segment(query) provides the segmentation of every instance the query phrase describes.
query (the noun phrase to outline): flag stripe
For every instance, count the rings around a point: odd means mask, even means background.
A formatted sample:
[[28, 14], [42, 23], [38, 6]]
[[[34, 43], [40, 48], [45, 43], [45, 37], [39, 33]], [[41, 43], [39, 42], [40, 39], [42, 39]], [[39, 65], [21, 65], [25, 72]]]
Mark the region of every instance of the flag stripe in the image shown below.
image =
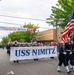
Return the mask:
[[74, 19], [72, 19], [71, 22], [69, 22], [66, 26], [64, 31], [62, 35], [62, 39], [65, 43], [66, 42], [68, 37], [68, 33], [72, 30], [73, 30], [74, 23]]

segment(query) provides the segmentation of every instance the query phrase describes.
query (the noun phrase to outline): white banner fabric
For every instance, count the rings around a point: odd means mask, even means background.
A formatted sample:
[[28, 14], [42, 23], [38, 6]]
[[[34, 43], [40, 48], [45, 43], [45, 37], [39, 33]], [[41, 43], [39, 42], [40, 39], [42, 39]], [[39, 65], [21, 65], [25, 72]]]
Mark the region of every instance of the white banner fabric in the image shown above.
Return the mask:
[[55, 57], [57, 56], [57, 46], [38, 46], [36, 47], [11, 47], [10, 54], [10, 61], [19, 60], [32, 59], [38, 58], [42, 58]]

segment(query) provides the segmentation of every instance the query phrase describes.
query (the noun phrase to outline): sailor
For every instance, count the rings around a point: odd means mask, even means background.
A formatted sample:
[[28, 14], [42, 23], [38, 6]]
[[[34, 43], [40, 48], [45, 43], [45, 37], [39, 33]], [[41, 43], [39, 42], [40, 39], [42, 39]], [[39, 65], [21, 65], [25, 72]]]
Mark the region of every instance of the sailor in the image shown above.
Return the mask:
[[[13, 47], [18, 47], [19, 46], [17, 41], [15, 41], [13, 45]], [[17, 60], [13, 62], [16, 63], [16, 62], [19, 63], [19, 61]]]
[[68, 63], [70, 59], [70, 68], [73, 69], [74, 72], [74, 65], [73, 58], [73, 54], [72, 43], [70, 38], [68, 38], [66, 43], [65, 44], [66, 49], [67, 53], [67, 61]]
[[72, 55], [73, 57], [73, 62], [74, 60], [74, 43], [72, 43], [72, 47], [73, 51]]
[[62, 64], [63, 63], [65, 67], [68, 74], [71, 72], [68, 67], [67, 56], [65, 45], [66, 44], [62, 41], [60, 44], [59, 53], [58, 57], [59, 61], [57, 71], [60, 72], [61, 72], [60, 66], [61, 68]]

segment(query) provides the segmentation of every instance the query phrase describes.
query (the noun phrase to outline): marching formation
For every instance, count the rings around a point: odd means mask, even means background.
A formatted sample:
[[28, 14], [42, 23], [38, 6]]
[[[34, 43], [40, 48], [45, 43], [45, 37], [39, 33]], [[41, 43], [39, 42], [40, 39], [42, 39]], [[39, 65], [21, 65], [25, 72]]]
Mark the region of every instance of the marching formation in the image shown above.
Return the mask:
[[[74, 45], [73, 41], [71, 41], [70, 37], [69, 39], [68, 37], [67, 42], [63, 43], [65, 42], [61, 42], [60, 45], [58, 58], [59, 60], [57, 71], [60, 72], [61, 72], [61, 68], [62, 64], [64, 64], [64, 68], [65, 67], [68, 74], [72, 73], [71, 72], [70, 69], [72, 69], [74, 73]], [[69, 66], [70, 64], [70, 68], [69, 70]]]
[[[60, 72], [61, 72], [61, 67], [63, 63], [64, 65], [64, 66], [68, 74], [72, 73], [70, 72], [73, 71], [74, 73], [74, 42], [72, 41], [71, 40], [69, 37], [65, 43], [63, 41], [60, 43], [53, 43], [52, 41], [50, 45], [50, 43], [45, 45], [46, 44], [34, 42], [32, 43], [20, 43], [16, 42], [12, 43], [8, 43], [6, 47], [7, 48], [7, 52], [10, 56], [10, 47], [21, 47], [19, 46], [24, 47], [29, 47], [33, 46], [31, 47], [36, 46], [57, 46], [57, 50], [59, 53], [58, 57], [59, 61], [57, 71]], [[17, 63], [20, 61], [16, 60], [18, 61], [14, 61], [14, 63], [17, 62]], [[35, 59], [33, 60], [37, 60], [39, 59]], [[69, 67], [70, 67], [70, 68], [69, 69]], [[71, 70], [71, 69], [72, 69], [72, 70]]]

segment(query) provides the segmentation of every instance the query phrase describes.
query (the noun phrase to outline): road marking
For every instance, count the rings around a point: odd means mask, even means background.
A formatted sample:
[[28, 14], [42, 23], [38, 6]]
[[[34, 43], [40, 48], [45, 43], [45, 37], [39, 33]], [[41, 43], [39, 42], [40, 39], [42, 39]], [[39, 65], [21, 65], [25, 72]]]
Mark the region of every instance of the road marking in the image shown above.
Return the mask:
[[11, 71], [6, 74], [10, 74], [14, 75], [14, 72], [12, 71]]

